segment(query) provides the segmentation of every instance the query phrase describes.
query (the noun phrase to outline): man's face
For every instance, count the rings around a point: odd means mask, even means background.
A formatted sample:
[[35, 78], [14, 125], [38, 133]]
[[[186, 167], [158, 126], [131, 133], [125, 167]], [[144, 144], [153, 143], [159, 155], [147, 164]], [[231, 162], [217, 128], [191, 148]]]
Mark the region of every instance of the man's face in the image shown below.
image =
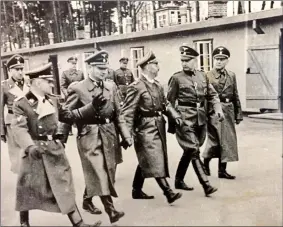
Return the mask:
[[52, 94], [52, 90], [54, 86], [54, 81], [52, 80], [41, 79], [37, 79], [37, 86], [45, 95]]
[[224, 69], [228, 62], [228, 58], [222, 57], [215, 57], [214, 60], [214, 68], [219, 70]]
[[120, 64], [120, 68], [124, 69], [128, 68], [127, 67], [128, 62], [124, 61], [121, 61]]
[[108, 72], [108, 68], [98, 68], [100, 67], [90, 65], [88, 69], [88, 73], [91, 78], [99, 80], [102, 80], [107, 76]]
[[196, 58], [192, 58], [188, 59], [181, 59], [181, 63], [184, 71], [191, 71], [195, 70], [196, 64]]
[[69, 69], [76, 69], [77, 63], [76, 61], [70, 61], [69, 64]]
[[15, 80], [19, 81], [23, 79], [23, 68], [21, 67], [17, 67], [13, 68], [9, 70], [10, 76], [12, 76]]
[[159, 70], [160, 69], [158, 63], [156, 62], [154, 63], [150, 63], [145, 66], [148, 72], [149, 72], [155, 77], [153, 78], [157, 77]]

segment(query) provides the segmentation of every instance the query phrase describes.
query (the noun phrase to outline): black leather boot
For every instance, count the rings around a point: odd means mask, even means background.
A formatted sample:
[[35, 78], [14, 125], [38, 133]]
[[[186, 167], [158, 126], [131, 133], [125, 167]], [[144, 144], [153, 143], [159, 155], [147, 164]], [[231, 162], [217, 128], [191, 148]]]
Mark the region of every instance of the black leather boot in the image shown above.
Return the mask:
[[125, 214], [124, 212], [120, 212], [116, 210], [115, 209], [113, 203], [112, 197], [109, 195], [105, 196], [100, 196], [102, 202], [104, 206], [105, 210], [109, 217], [111, 223], [117, 222], [120, 218], [122, 218]]
[[20, 221], [21, 227], [30, 227], [29, 220], [29, 211], [20, 211]]
[[140, 166], [138, 165], [136, 170], [132, 186], [133, 186], [132, 194], [132, 198], [135, 199], [154, 199], [154, 196], [150, 196], [143, 192], [142, 190], [144, 182], [144, 177], [142, 176], [142, 172]]
[[167, 182], [166, 178], [155, 178], [158, 184], [163, 191], [165, 196], [166, 196], [168, 203], [170, 204], [177, 200], [177, 199], [181, 198], [182, 194], [183, 193], [174, 193], [170, 187], [169, 183]]
[[221, 163], [221, 161], [219, 158], [219, 168], [218, 177], [221, 178], [228, 179], [232, 180], [236, 178], [236, 177], [231, 175], [226, 172], [227, 164], [227, 162]]
[[182, 156], [177, 169], [175, 179], [175, 187], [176, 189], [187, 190], [192, 190], [195, 188], [187, 186], [184, 181], [184, 178], [189, 165], [191, 160], [191, 158], [188, 152], [189, 151], [184, 151], [184, 152], [183, 156]]
[[82, 208], [86, 211], [92, 214], [102, 214], [101, 210], [94, 206], [94, 204], [92, 202], [92, 198], [88, 198], [87, 195], [87, 190], [85, 189], [83, 197], [83, 203]]
[[202, 166], [201, 162], [199, 158], [197, 159], [193, 159], [192, 162], [193, 167], [196, 173], [199, 180], [199, 181], [203, 187], [206, 196], [207, 196], [217, 191], [217, 188], [215, 188], [211, 186], [205, 173], [204, 174], [203, 165]]
[[84, 222], [80, 213], [76, 205], [76, 209], [73, 211], [69, 213], [68, 212], [68, 216], [73, 226], [78, 227], [89, 227], [100, 226], [102, 222], [100, 220], [93, 224], [88, 224], [84, 223]]
[[210, 173], [210, 169], [209, 164], [211, 160], [210, 158], [204, 158], [203, 167], [204, 165], [204, 171], [207, 176], [208, 176], [212, 175]]

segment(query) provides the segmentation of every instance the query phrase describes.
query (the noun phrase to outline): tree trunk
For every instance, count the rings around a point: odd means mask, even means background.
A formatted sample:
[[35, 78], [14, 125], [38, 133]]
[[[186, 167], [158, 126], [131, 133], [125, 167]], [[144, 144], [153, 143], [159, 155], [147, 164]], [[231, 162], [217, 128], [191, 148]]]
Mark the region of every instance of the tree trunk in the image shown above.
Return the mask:
[[56, 4], [57, 2], [57, 11], [58, 9], [57, 13], [59, 22], [58, 25], [59, 23], [59, 29], [60, 35], [61, 39], [60, 37], [61, 42], [64, 42], [65, 41], [65, 37], [62, 24], [61, 12], [60, 1], [55, 1]]
[[24, 41], [26, 37], [25, 23], [26, 25], [25, 21], [25, 17], [24, 6], [23, 0], [20, 0], [21, 4], [21, 10], [22, 16], [22, 20], [24, 24], [23, 33]]
[[133, 16], [132, 21], [133, 25], [132, 28], [134, 33], [136, 30], [136, 24], [137, 26], [136, 21], [136, 13], [137, 15], [135, 4], [135, 0], [134, 3], [133, 12]]
[[251, 1], [248, 1], [248, 12], [251, 13]]
[[101, 19], [102, 32], [103, 36], [106, 36], [105, 19], [104, 21], [104, 9], [102, 1], [101, 0], [101, 4], [99, 5], [101, 5], [101, 9], [100, 13]]
[[75, 36], [74, 22], [73, 20], [72, 9], [71, 2], [69, 1], [67, 2], [68, 12], [69, 18], [69, 22], [70, 28], [69, 26], [70, 30], [69, 28], [70, 32], [70, 39], [72, 40], [76, 39], [74, 38]]
[[[274, 1], [271, 1], [270, 6], [271, 9], [274, 8]], [[281, 2], [282, 2], [282, 1], [281, 0]]]
[[195, 2], [196, 6], [196, 21], [200, 21], [200, 8], [199, 1], [197, 1]]
[[108, 27], [109, 33], [110, 36], [112, 33], [112, 26], [111, 13], [111, 9], [108, 9], [108, 25], [109, 29]]
[[17, 28], [16, 19], [15, 15], [14, 2], [12, 2], [12, 10], [13, 16], [14, 26], [16, 37], [17, 42], [19, 46], [19, 48], [21, 48], [21, 44]]
[[192, 20], [191, 7], [190, 1], [187, 1], [187, 5], [189, 10], [189, 21], [191, 24]]
[[[4, 15], [4, 19], [6, 26], [10, 26], [8, 24], [7, 18], [6, 5], [4, 1], [3, 2], [3, 7]], [[7, 37], [9, 42], [9, 46], [10, 50], [12, 50], [12, 46], [10, 36], [10, 32], [8, 32]]]
[[238, 4], [238, 14], [243, 14], [244, 13], [242, 3], [243, 5], [242, 1], [239, 1]]
[[121, 34], [123, 33], [123, 31], [122, 16], [121, 11], [121, 7], [120, 0], [117, 0], [117, 10], [118, 18], [119, 30], [118, 28], [119, 34]]
[[53, 10], [54, 18], [55, 25], [56, 31], [55, 37], [56, 37], [57, 42], [61, 42], [60, 35], [60, 33], [58, 21], [57, 12], [56, 8], [55, 1], [52, 1]]
[[155, 1], [152, 1], [153, 13], [154, 29], [155, 28], [157, 28], [157, 24], [156, 11]]
[[261, 10], [264, 10], [266, 5], [266, 2], [264, 1], [262, 1], [262, 6]]

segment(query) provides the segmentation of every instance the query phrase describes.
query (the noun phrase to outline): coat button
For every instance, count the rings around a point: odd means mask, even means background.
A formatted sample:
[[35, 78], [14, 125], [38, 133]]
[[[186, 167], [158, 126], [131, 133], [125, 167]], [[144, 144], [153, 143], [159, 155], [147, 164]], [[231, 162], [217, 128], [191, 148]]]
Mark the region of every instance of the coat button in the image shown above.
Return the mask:
[[44, 145], [43, 141], [42, 143], [41, 141], [40, 145]]
[[36, 112], [36, 109], [33, 109], [34, 112]]
[[37, 127], [41, 129], [43, 127], [41, 125]]
[[39, 134], [39, 136], [43, 136], [43, 134]]

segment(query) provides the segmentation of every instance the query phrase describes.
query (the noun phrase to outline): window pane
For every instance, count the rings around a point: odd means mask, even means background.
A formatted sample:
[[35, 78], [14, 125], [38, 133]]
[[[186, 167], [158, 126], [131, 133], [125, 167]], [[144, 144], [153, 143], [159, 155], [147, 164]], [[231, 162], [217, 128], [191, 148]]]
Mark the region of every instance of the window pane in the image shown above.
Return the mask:
[[200, 51], [199, 49], [200, 54], [203, 54], [203, 43], [200, 43], [199, 47], [200, 45]]
[[200, 56], [200, 64], [201, 68], [204, 64], [203, 62], [204, 60], [203, 61], [203, 56]]

